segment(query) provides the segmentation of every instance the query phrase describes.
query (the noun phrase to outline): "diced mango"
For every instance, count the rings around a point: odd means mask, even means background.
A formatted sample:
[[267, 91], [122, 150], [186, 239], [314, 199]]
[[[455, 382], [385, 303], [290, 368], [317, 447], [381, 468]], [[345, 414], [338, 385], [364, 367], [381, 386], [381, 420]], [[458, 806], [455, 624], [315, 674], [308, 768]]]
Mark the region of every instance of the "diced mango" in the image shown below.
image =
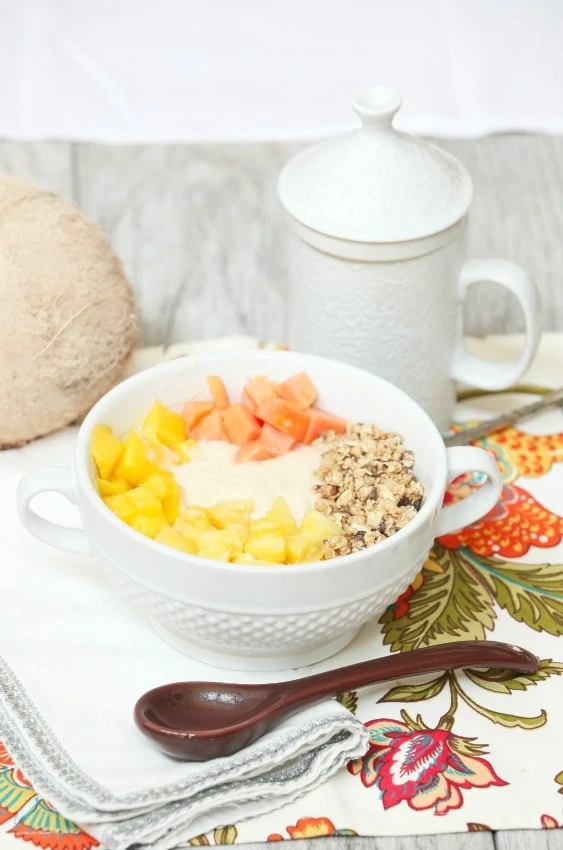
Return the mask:
[[173, 463], [177, 465], [179, 464], [186, 463], [191, 461], [191, 450], [197, 445], [197, 441], [193, 439], [188, 439], [179, 444], [172, 449], [172, 454], [171, 458]]
[[158, 542], [176, 549], [192, 554], [197, 554], [197, 547], [195, 543], [188, 540], [178, 531], [166, 524], [164, 524], [154, 539]]
[[284, 534], [287, 538], [298, 533], [297, 525], [287, 503], [283, 497], [279, 497], [274, 500], [271, 509], [265, 518], [275, 524]]
[[284, 563], [286, 556], [286, 540], [281, 532], [272, 531], [272, 532], [260, 534], [256, 537], [252, 536], [246, 543], [244, 547], [244, 552], [251, 555], [258, 560], [263, 560], [269, 563]]
[[167, 483], [162, 475], [158, 473], [152, 475], [144, 482], [143, 486], [151, 490], [159, 500], [162, 503], [168, 494], [169, 490]]
[[210, 508], [205, 509], [209, 518], [214, 526], [219, 529], [224, 529], [234, 524], [247, 523], [254, 508], [254, 501], [250, 499], [222, 503]]
[[156, 464], [164, 464], [166, 460], [167, 451], [165, 446], [159, 442], [156, 438], [147, 436], [146, 434], [141, 434], [141, 438], [146, 451], [148, 459]]
[[322, 541], [333, 535], [342, 534], [342, 528], [319, 512], [315, 510], [309, 510], [304, 516], [299, 529], [299, 533], [305, 535], [309, 535], [320, 541]]
[[178, 517], [180, 512], [180, 489], [174, 480], [168, 487], [168, 493], [164, 499], [163, 504], [164, 513], [168, 523], [173, 525]]
[[133, 518], [130, 524], [132, 528], [133, 528], [146, 536], [155, 539], [165, 524], [164, 516], [148, 516], [139, 514]]
[[140, 437], [132, 430], [127, 437], [123, 445], [123, 451], [115, 470], [115, 477], [124, 479], [133, 485], [141, 485], [155, 470], [155, 465], [149, 459], [142, 441]]
[[137, 514], [145, 516], [164, 516], [164, 513], [162, 504], [153, 491], [144, 486], [141, 486], [130, 490], [127, 494], [133, 502]]
[[287, 563], [294, 564], [321, 560], [323, 556], [321, 542], [306, 535], [295, 535], [287, 540]]
[[119, 439], [113, 435], [110, 426], [98, 424], [94, 427], [91, 442], [91, 453], [101, 478], [106, 479], [110, 478], [123, 452], [123, 446]]
[[186, 426], [183, 417], [178, 413], [172, 411], [156, 400], [143, 423], [142, 432], [149, 437], [153, 436], [160, 442], [168, 447], [173, 447], [185, 441], [186, 437]]
[[128, 493], [121, 494], [105, 497], [104, 501], [108, 508], [118, 517], [129, 525], [137, 514], [135, 503]]
[[102, 497], [116, 495], [124, 493], [130, 488], [128, 484], [124, 479], [106, 480], [100, 478], [97, 480], [99, 492]]

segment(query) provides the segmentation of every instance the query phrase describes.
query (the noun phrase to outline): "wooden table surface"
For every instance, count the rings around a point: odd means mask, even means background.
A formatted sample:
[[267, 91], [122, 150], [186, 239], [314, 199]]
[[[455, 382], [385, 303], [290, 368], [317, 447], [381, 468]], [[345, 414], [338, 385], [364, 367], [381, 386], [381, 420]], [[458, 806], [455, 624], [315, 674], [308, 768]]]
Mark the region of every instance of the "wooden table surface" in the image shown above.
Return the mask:
[[[154, 344], [240, 333], [282, 342], [285, 335], [284, 296], [287, 234], [276, 199], [275, 184], [280, 167], [300, 145], [282, 144], [117, 147], [59, 142], [27, 143], [0, 140], [0, 170], [50, 188], [75, 201], [106, 230], [134, 283], [140, 307], [143, 343]], [[563, 138], [518, 135], [441, 143], [465, 162], [477, 183], [470, 232], [470, 256], [503, 256], [523, 264], [534, 276], [542, 294], [545, 330], [563, 330]], [[563, 850], [563, 829], [387, 838], [325, 838], [322, 847], [329, 850]], [[514, 304], [493, 287], [477, 289], [466, 312], [466, 330], [474, 335], [522, 331], [521, 317]], [[299, 843], [300, 850], [315, 850], [319, 845], [307, 839]], [[262, 850], [268, 845], [254, 844], [247, 847]]]

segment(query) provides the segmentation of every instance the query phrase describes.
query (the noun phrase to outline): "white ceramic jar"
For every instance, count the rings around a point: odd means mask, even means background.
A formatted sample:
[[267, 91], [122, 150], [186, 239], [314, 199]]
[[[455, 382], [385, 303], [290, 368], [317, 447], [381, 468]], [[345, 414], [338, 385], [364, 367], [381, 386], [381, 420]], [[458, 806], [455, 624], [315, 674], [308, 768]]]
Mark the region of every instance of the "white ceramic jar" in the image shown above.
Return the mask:
[[[536, 288], [522, 269], [503, 259], [466, 261], [466, 217], [474, 191], [469, 173], [455, 157], [433, 145], [393, 130], [392, 121], [402, 101], [398, 92], [388, 87], [368, 87], [357, 92], [352, 106], [362, 120], [362, 128], [306, 149], [288, 163], [279, 177], [279, 195], [294, 234], [290, 257], [288, 301], [290, 349], [332, 357], [368, 370], [399, 386], [423, 407], [442, 431], [450, 425], [455, 397], [454, 379], [488, 390], [502, 389], [516, 382], [529, 366], [539, 343], [539, 298]], [[518, 361], [506, 364], [488, 363], [469, 354], [463, 342], [461, 304], [469, 286], [480, 281], [501, 283], [516, 296], [524, 312], [527, 339]]]

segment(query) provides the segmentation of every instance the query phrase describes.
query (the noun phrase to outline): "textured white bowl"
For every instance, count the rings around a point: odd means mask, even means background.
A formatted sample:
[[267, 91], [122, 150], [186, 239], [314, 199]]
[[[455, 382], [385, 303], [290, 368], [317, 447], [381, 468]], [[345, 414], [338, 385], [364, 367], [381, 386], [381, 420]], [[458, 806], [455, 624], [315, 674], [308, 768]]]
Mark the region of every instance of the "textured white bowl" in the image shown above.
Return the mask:
[[[466, 447], [446, 450], [439, 432], [422, 409], [396, 387], [362, 370], [314, 356], [278, 351], [255, 351], [182, 358], [151, 368], [123, 382], [101, 399], [87, 416], [78, 434], [74, 469], [58, 468], [32, 471], [21, 480], [18, 491], [19, 516], [30, 532], [46, 542], [65, 550], [95, 555], [132, 604], [145, 613], [161, 636], [188, 655], [221, 668], [271, 670], [307, 665], [330, 656], [350, 642], [364, 623], [382, 613], [407, 587], [423, 565], [436, 534], [454, 530], [483, 516], [497, 501], [502, 485], [493, 458], [481, 449]], [[221, 374], [233, 399], [238, 397], [243, 384], [255, 374], [264, 374], [279, 381], [300, 370], [306, 370], [320, 391], [319, 405], [349, 419], [376, 423], [381, 428], [402, 432], [407, 447], [415, 452], [415, 472], [427, 488], [422, 508], [413, 521], [388, 540], [366, 550], [326, 562], [270, 567], [227, 564], [184, 554], [146, 538], [123, 523], [104, 505], [95, 488], [96, 477], [89, 449], [93, 426], [103, 422], [120, 434], [139, 424], [155, 398], [177, 409], [187, 397], [206, 397], [206, 375]], [[45, 490], [60, 491], [79, 506], [84, 529], [60, 528], [37, 515], [29, 505], [34, 495]], [[487, 473], [487, 483], [462, 503], [441, 509], [446, 483], [462, 472], [476, 470]]]

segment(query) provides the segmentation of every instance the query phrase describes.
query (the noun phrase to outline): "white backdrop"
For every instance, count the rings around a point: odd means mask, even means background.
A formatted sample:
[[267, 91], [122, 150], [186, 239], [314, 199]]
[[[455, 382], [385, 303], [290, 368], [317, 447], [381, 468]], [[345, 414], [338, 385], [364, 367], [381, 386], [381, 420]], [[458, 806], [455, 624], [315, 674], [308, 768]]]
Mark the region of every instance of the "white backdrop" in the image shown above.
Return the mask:
[[0, 0], [0, 137], [136, 143], [299, 139], [330, 134], [357, 123], [348, 105], [355, 87], [371, 82], [395, 85], [403, 92], [404, 104], [399, 124], [410, 132], [452, 136], [475, 136], [506, 130], [563, 133], [563, 0]]

